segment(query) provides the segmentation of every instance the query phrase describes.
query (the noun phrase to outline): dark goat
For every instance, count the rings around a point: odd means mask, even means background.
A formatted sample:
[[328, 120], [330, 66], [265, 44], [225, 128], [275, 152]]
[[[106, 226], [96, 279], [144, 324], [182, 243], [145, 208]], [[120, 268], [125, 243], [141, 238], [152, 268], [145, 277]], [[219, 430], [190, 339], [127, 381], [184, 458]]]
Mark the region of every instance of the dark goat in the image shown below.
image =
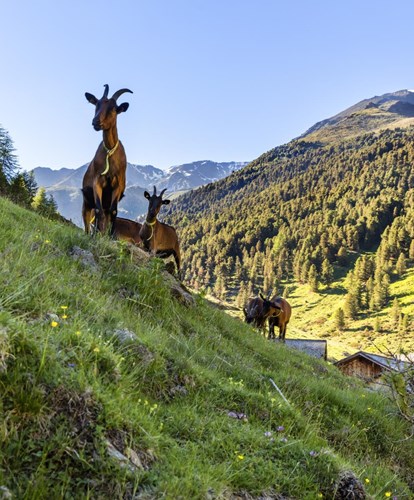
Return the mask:
[[170, 204], [170, 200], [163, 200], [162, 197], [166, 189], [162, 190], [158, 196], [156, 193], [156, 188], [154, 185], [154, 191], [152, 197], [146, 190], [143, 195], [148, 199], [149, 203], [147, 215], [139, 234], [145, 248], [160, 257], [167, 257], [173, 255], [175, 260], [178, 272], [180, 271], [181, 261], [179, 244], [177, 234], [175, 228], [157, 220], [157, 216], [160, 210], [162, 205]]
[[291, 307], [287, 300], [281, 297], [274, 296], [270, 301], [268, 318], [269, 322], [269, 339], [275, 339], [274, 327], [277, 326], [279, 327], [279, 340], [285, 341], [286, 332], [287, 326], [291, 317]]
[[252, 324], [256, 327], [260, 329], [264, 329], [267, 317], [264, 310], [264, 299], [257, 297], [249, 299], [246, 305], [243, 310], [245, 316], [245, 320], [248, 324]]
[[113, 224], [113, 234], [116, 239], [130, 242], [138, 246], [142, 246], [142, 241], [139, 234], [142, 226], [140, 223], [128, 219], [122, 218], [116, 217], [116, 218]]
[[125, 102], [117, 106], [117, 99], [125, 92], [133, 93], [128, 89], [121, 89], [114, 93], [112, 97], [108, 98], [109, 85], [105, 85], [105, 90], [102, 98], [98, 100], [93, 94], [85, 93], [86, 100], [95, 106], [95, 115], [92, 122], [93, 128], [97, 131], [103, 130], [103, 140], [99, 146], [84, 176], [82, 185], [83, 201], [82, 214], [86, 233], [90, 232], [92, 223], [94, 229], [103, 232], [108, 229], [112, 230], [112, 225], [117, 214], [118, 203], [123, 196], [125, 188], [127, 163], [124, 147], [118, 138], [117, 127], [117, 115], [128, 110], [129, 104]]
[[269, 339], [275, 339], [274, 328], [275, 326], [279, 326], [279, 339], [284, 341], [286, 332], [286, 328], [291, 316], [291, 308], [288, 302], [283, 298], [275, 296], [271, 300], [267, 299], [261, 294], [258, 294], [261, 296], [249, 300], [246, 306], [243, 310], [246, 322], [252, 324], [258, 328], [264, 330], [267, 319], [269, 323]]

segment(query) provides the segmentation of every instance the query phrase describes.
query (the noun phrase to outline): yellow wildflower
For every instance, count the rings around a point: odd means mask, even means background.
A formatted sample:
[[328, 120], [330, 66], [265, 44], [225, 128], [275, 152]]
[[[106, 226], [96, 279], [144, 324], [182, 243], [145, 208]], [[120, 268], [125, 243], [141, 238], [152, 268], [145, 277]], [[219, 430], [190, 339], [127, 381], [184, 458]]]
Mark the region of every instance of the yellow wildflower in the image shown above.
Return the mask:
[[63, 310], [69, 309], [68, 308], [68, 306], [67, 305], [63, 305], [59, 307]]
[[65, 314], [64, 313], [61, 317], [63, 318], [61, 319], [66, 319], [69, 317]]
[[367, 484], [371, 483], [370, 482], [369, 478], [365, 478], [365, 483]]
[[385, 497], [391, 497], [392, 493], [393, 492], [388, 491], [386, 492], [385, 493]]
[[244, 459], [244, 455], [240, 454], [238, 456], [237, 454], [237, 458], [240, 460], [243, 460]]
[[74, 333], [78, 336], [82, 335], [81, 334], [81, 330], [80, 332], [79, 330]]
[[93, 352], [97, 353], [101, 352], [100, 351], [99, 347], [95, 347], [93, 350]]
[[54, 321], [52, 321], [51, 324], [52, 327], [54, 328], [58, 326], [59, 324], [58, 322]]

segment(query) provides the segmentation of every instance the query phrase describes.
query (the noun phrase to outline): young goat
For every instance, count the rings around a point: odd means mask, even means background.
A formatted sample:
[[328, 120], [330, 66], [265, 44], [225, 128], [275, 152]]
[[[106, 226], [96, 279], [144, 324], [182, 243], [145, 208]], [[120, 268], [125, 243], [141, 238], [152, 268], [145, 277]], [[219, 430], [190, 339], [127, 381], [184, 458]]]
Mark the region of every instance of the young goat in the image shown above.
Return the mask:
[[86, 233], [90, 232], [92, 224], [94, 229], [103, 232], [110, 228], [112, 234], [112, 225], [117, 214], [118, 203], [123, 196], [125, 188], [127, 163], [124, 147], [118, 138], [117, 127], [117, 115], [128, 110], [129, 104], [125, 103], [117, 105], [116, 100], [125, 92], [133, 93], [128, 89], [121, 89], [114, 93], [112, 97], [108, 98], [109, 85], [105, 85], [105, 90], [102, 98], [98, 100], [93, 94], [85, 93], [86, 100], [95, 106], [95, 115], [92, 122], [93, 128], [97, 131], [103, 130], [103, 140], [99, 146], [84, 176], [82, 189], [83, 197], [83, 203], [82, 214]]
[[175, 228], [157, 220], [157, 216], [160, 210], [162, 205], [170, 204], [170, 200], [163, 200], [162, 197], [166, 189], [162, 190], [158, 196], [156, 193], [156, 188], [154, 185], [154, 190], [152, 196], [146, 191], [144, 193], [145, 198], [148, 199], [149, 203], [146, 219], [141, 228], [139, 235], [142, 240], [144, 247], [156, 255], [163, 258], [173, 255], [176, 263], [178, 274], [180, 271], [181, 260], [179, 244], [177, 234]]

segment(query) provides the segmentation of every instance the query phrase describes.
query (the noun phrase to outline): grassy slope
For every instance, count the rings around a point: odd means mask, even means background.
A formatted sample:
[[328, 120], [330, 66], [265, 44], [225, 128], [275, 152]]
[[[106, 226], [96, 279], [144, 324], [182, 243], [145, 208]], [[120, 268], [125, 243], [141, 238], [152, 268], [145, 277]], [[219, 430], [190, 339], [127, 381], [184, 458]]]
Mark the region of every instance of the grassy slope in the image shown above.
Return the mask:
[[[0, 199], [2, 218], [0, 230], [0, 486], [6, 486], [18, 499], [53, 498], [131, 498], [140, 491], [140, 498], [228, 498], [232, 492], [248, 492], [253, 495], [272, 492], [299, 499], [332, 498], [333, 486], [342, 470], [352, 470], [363, 480], [370, 479], [365, 488], [372, 497], [381, 498], [390, 490], [401, 499], [411, 497], [414, 486], [413, 447], [408, 428], [383, 396], [364, 390], [356, 381], [342, 377], [334, 367], [278, 346], [272, 346], [245, 325], [197, 298], [195, 307], [188, 309], [174, 301], [161, 275], [159, 260], [137, 266], [133, 253], [125, 246], [103, 239], [91, 240], [77, 230], [52, 223]], [[92, 251], [98, 263], [98, 271], [83, 266], [68, 255], [74, 244]], [[139, 466], [133, 471], [107, 456], [107, 439]], [[139, 339], [128, 344], [119, 344], [112, 333], [118, 328], [133, 330]], [[291, 403], [286, 405], [273, 388], [268, 378], [273, 379]], [[55, 327], [49, 313], [59, 315]], [[232, 418], [228, 413], [243, 414], [246, 418]]]

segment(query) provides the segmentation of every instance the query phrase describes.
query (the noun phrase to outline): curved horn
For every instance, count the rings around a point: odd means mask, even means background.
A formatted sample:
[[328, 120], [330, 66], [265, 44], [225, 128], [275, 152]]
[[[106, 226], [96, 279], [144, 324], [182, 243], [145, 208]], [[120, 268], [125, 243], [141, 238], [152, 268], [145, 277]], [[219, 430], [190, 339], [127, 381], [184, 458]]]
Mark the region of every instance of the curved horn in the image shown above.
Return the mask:
[[154, 184], [154, 188], [153, 195], [156, 195], [156, 187]]
[[116, 101], [122, 94], [126, 92], [133, 93], [131, 90], [124, 88], [119, 90], [113, 94], [112, 99], [114, 99]]
[[104, 93], [102, 98], [106, 99], [108, 96], [109, 89], [109, 85], [107, 84], [104, 85], [105, 88]]
[[161, 198], [163, 194], [167, 189], [168, 188], [166, 188], [164, 189], [163, 189], [159, 195]]

